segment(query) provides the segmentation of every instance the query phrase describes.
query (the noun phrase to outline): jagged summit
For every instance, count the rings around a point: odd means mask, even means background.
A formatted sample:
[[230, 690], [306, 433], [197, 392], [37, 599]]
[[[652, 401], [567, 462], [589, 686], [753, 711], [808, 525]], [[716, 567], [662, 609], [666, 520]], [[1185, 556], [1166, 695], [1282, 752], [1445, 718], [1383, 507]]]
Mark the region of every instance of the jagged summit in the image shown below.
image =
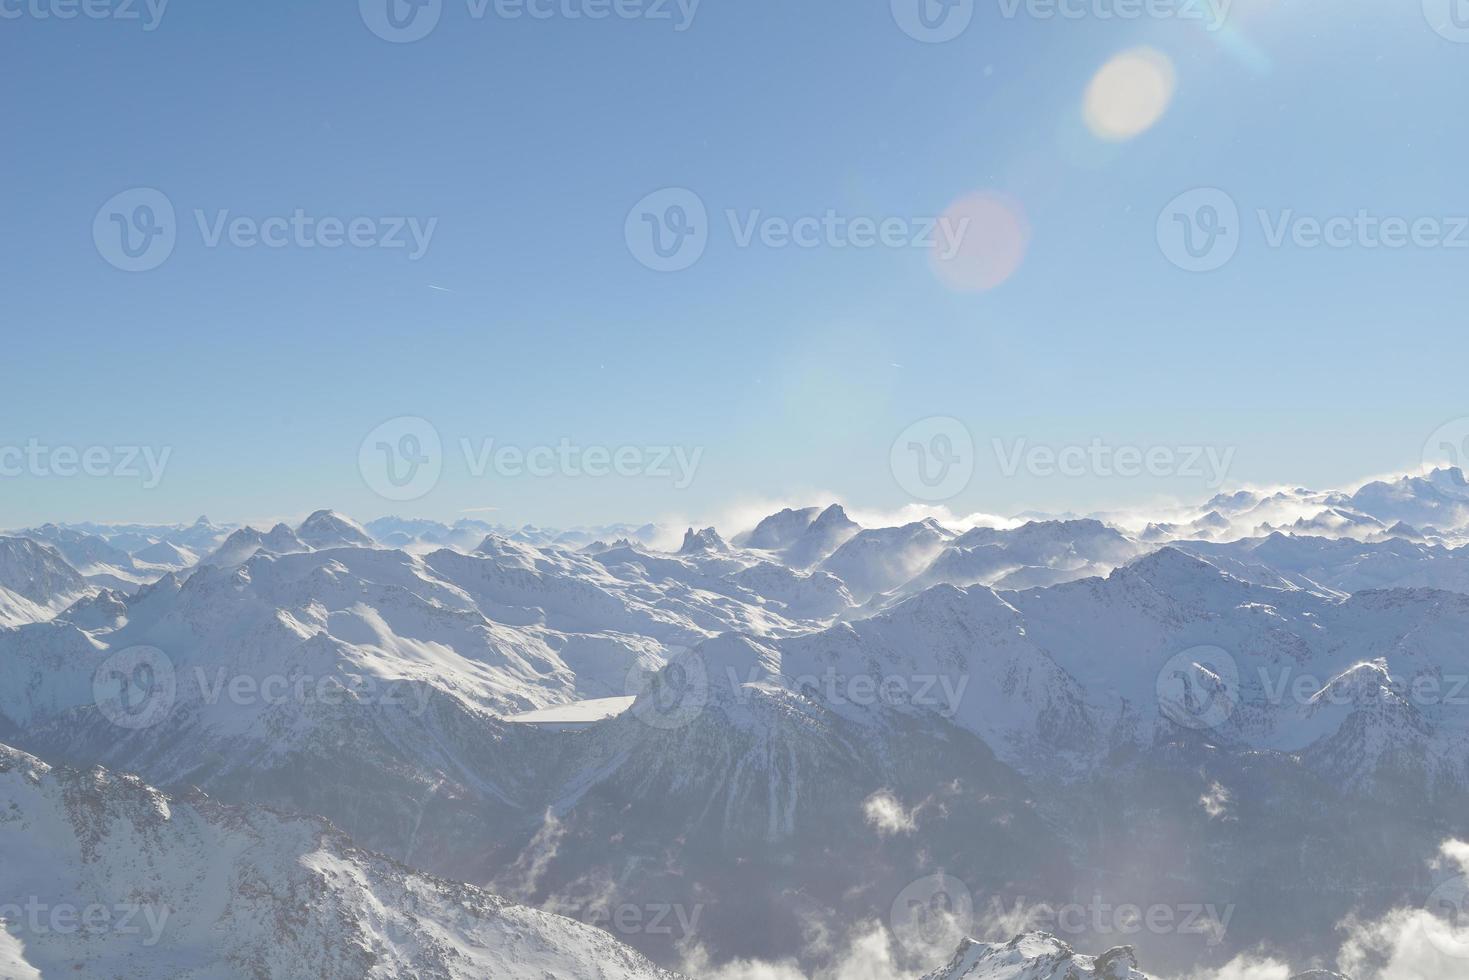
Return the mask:
[[763, 550], [777, 550], [788, 546], [807, 530], [821, 511], [817, 506], [798, 509], [786, 509], [762, 519], [755, 528], [740, 539], [739, 543], [746, 547]]
[[728, 546], [712, 526], [699, 531], [689, 528], [686, 532], [678, 555], [694, 555], [716, 553], [723, 553], [729, 550]]
[[636, 551], [642, 546], [627, 537], [622, 537], [610, 542], [599, 539], [583, 546], [579, 550], [583, 553], [593, 555], [601, 555], [610, 551], [623, 550]]
[[778, 552], [795, 547], [805, 538], [829, 538], [860, 529], [850, 519], [841, 505], [833, 503], [825, 507], [788, 508], [762, 519], [754, 529], [738, 537], [735, 542], [743, 547]]
[[282, 555], [304, 552], [312, 549], [298, 537], [295, 531], [284, 523], [279, 523], [266, 533], [251, 527], [245, 527], [231, 533], [214, 553], [201, 560], [200, 564], [222, 568], [232, 568], [243, 564], [258, 553]]

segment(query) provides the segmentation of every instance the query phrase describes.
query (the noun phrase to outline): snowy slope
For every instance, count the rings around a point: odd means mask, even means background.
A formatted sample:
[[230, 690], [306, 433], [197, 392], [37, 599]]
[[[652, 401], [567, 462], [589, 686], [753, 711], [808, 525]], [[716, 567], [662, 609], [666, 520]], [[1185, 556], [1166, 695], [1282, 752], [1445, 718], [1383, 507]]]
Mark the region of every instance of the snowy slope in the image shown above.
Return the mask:
[[[1286, 934], [1309, 956], [1345, 914], [1424, 901], [1418, 869], [1469, 804], [1469, 655], [1469, 603], [1454, 526], [1391, 527], [1389, 508], [1346, 494], [1299, 490], [1221, 495], [1202, 509], [1155, 522], [1154, 541], [1091, 518], [959, 531], [931, 521], [862, 530], [838, 507], [781, 512], [744, 536], [694, 530], [678, 552], [656, 550], [629, 533], [591, 540], [538, 527], [495, 533], [397, 518], [362, 526], [324, 510], [297, 528], [245, 529], [198, 551], [204, 561], [139, 589], [93, 594], [0, 634], [0, 739], [53, 760], [127, 768], [171, 789], [197, 784], [217, 799], [321, 814], [369, 847], [420, 868], [558, 909], [585, 909], [605, 900], [718, 908], [696, 938], [715, 958], [803, 956], [812, 934], [884, 914], [904, 886], [942, 867], [980, 893], [1035, 903], [1097, 893], [1112, 901], [1208, 899], [1240, 908], [1222, 947], [1201, 949], [1183, 937], [1139, 937], [1143, 959], [1164, 975]], [[97, 552], [112, 540], [157, 557], [195, 547], [151, 532], [93, 529], [66, 540]], [[667, 966], [681, 961], [674, 936], [627, 937]], [[1449, 488], [1391, 481], [1399, 510]], [[1252, 534], [1269, 522], [1315, 522], [1324, 535]], [[31, 945], [0, 936], [0, 958], [31, 957]], [[1080, 948], [1106, 949], [1105, 937], [1070, 937]], [[119, 684], [137, 711], [116, 712]]]
[[839, 505], [833, 504], [824, 509], [813, 507], [801, 509], [787, 509], [764, 519], [748, 534], [737, 536], [736, 543], [752, 549], [773, 552], [793, 568], [806, 569], [827, 558], [861, 529]]
[[338, 548], [370, 548], [376, 545], [365, 529], [349, 518], [329, 510], [322, 510], [309, 515], [296, 530], [296, 536], [308, 547], [319, 550]]
[[839, 577], [859, 602], [864, 602], [876, 595], [896, 588], [909, 581], [931, 563], [956, 535], [930, 519], [901, 527], [863, 530], [852, 536], [820, 564], [819, 569]]
[[923, 572], [900, 588], [899, 595], [911, 595], [941, 583], [963, 587], [979, 584], [1009, 590], [1039, 587], [1104, 574], [1148, 549], [1109, 526], [1094, 520], [1032, 521], [1013, 529], [973, 528], [953, 540]]
[[6, 901], [20, 906], [0, 924], [0, 969], [6, 977], [69, 975], [123, 980], [314, 977], [323, 980], [420, 976], [541, 980], [555, 976], [593, 980], [673, 980], [605, 933], [549, 914], [515, 906], [481, 890], [424, 876], [359, 849], [324, 821], [221, 806], [201, 797], [173, 800], [137, 780], [100, 770], [80, 772], [57, 769], [0, 744], [0, 865], [5, 868]]
[[94, 592], [94, 588], [52, 548], [25, 538], [0, 537], [0, 627], [15, 626], [49, 620], [70, 605]]
[[160, 572], [150, 567], [139, 567], [128, 553], [110, 544], [105, 538], [80, 530], [49, 524], [39, 528], [17, 532], [22, 536], [49, 546], [61, 554], [65, 561], [94, 586], [131, 591], [156, 578]]
[[135, 561], [171, 569], [180, 569], [195, 564], [199, 558], [193, 552], [167, 541], [159, 541], [132, 553]]
[[241, 528], [229, 535], [214, 552], [202, 559], [202, 564], [225, 568], [238, 567], [261, 551], [276, 555], [297, 554], [311, 549], [297, 537], [295, 531], [285, 524], [278, 524], [266, 532], [250, 527]]
[[1302, 589], [1344, 593], [1383, 588], [1432, 588], [1469, 594], [1469, 547], [1448, 548], [1441, 544], [1395, 536], [1378, 541], [1365, 542], [1349, 537], [1275, 533], [1263, 538], [1249, 538], [1225, 544], [1197, 542], [1180, 543], [1176, 546], [1214, 563], [1238, 577], [1264, 584], [1287, 585]]

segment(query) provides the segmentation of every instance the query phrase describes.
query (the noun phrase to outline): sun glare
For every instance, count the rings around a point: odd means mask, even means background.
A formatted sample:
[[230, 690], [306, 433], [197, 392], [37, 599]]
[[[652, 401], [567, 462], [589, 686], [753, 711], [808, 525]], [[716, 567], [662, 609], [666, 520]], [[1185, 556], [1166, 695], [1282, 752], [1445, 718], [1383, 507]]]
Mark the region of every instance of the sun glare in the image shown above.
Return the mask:
[[1175, 68], [1167, 56], [1151, 48], [1137, 48], [1117, 55], [1103, 66], [1093, 78], [1086, 91], [1084, 103], [1084, 116], [1089, 129], [1099, 138], [1110, 141], [1130, 140], [1148, 130], [1164, 115], [1172, 99], [1175, 85]]

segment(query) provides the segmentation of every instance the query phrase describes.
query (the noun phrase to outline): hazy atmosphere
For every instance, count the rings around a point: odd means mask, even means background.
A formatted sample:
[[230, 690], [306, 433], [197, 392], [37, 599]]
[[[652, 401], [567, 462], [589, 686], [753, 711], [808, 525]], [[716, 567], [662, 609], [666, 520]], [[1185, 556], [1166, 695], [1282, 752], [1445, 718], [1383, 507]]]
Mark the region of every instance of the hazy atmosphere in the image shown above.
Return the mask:
[[1469, 133], [1456, 100], [1469, 68], [1469, 0], [1366, 4], [1271, 0], [890, 0], [796, 5], [754, 0], [377, 0], [235, 5], [178, 0], [0, 0], [4, 385], [0, 393], [0, 980], [552, 980], [1469, 980], [1469, 398], [1465, 394]]

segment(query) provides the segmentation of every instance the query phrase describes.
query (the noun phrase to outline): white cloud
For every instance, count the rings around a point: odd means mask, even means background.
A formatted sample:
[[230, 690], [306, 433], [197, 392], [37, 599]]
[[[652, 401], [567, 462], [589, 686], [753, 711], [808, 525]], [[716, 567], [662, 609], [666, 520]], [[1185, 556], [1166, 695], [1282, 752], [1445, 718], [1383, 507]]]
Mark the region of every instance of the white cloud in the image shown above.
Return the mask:
[[825, 966], [808, 975], [792, 960], [769, 962], [745, 960], [733, 961], [717, 967], [712, 966], [706, 951], [699, 947], [686, 955], [681, 970], [686, 976], [696, 976], [703, 980], [912, 980], [925, 970], [901, 962], [891, 935], [884, 925], [875, 921], [858, 926], [850, 935], [844, 949]]
[[1288, 980], [1293, 975], [1290, 967], [1278, 961], [1247, 956], [1241, 956], [1217, 970], [1192, 975], [1188, 980]]
[[1227, 818], [1229, 807], [1232, 797], [1228, 790], [1220, 783], [1214, 782], [1200, 799], [1200, 804], [1212, 819]]
[[863, 804], [863, 811], [867, 824], [875, 828], [880, 836], [885, 837], [912, 833], [916, 828], [916, 816], [919, 808], [909, 811], [905, 810], [895, 796], [884, 790], [870, 796]]
[[699, 977], [703, 980], [809, 980], [794, 961], [771, 962], [748, 960], [734, 960], [717, 967], [712, 964], [707, 952], [702, 946], [685, 953], [685, 958], [680, 970], [685, 976]]
[[1340, 968], [1360, 980], [1442, 980], [1469, 976], [1469, 843], [1458, 840], [1445, 841], [1434, 867], [1446, 876], [1425, 907], [1397, 909], [1377, 921], [1365, 922], [1350, 920], [1344, 925], [1349, 934], [1339, 957]]
[[507, 872], [506, 877], [496, 883], [495, 891], [500, 894], [527, 901], [538, 891], [541, 879], [558, 853], [561, 842], [567, 832], [560, 821], [549, 808], [545, 814], [542, 826]]

